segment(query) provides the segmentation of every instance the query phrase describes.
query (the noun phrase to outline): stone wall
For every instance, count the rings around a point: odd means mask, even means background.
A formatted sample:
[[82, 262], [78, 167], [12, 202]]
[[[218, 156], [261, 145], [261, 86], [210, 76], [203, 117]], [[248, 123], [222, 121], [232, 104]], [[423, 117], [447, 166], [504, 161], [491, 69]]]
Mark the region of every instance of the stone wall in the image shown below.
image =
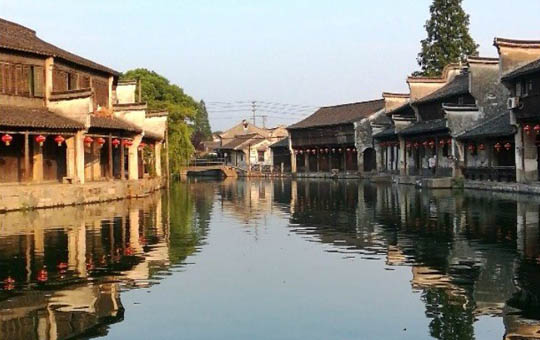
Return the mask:
[[152, 192], [165, 187], [165, 178], [153, 178], [151, 179], [143, 179], [131, 181], [112, 181], [96, 182], [84, 184], [64, 184], [56, 183], [52, 184], [30, 185], [6, 185], [0, 186], [0, 212], [27, 209], [32, 209], [65, 206], [95, 203], [117, 200], [126, 198], [141, 197], [145, 196]]

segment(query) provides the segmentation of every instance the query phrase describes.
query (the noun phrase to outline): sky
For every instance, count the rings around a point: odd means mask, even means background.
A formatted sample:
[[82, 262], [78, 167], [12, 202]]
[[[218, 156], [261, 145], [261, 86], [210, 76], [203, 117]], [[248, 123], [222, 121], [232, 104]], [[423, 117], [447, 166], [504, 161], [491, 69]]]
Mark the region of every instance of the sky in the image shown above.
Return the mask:
[[[223, 130], [251, 115], [251, 102], [256, 101], [257, 124], [262, 124], [262, 115], [267, 115], [267, 126], [294, 123], [320, 106], [340, 104], [381, 98], [382, 92], [407, 92], [406, 76], [418, 69], [416, 57], [420, 49], [420, 40], [427, 36], [423, 25], [429, 17], [430, 0], [380, 0], [376, 1], [354, 0], [266, 0], [213, 0], [146, 0], [142, 1], [102, 0], [83, 1], [63, 0], [0, 0], [0, 17], [34, 29], [41, 38], [60, 47], [122, 72], [133, 68], [142, 67], [153, 70], [163, 75], [197, 100], [204, 99], [208, 106], [212, 130]], [[493, 37], [540, 40], [540, 27], [537, 23], [540, 10], [540, 0], [522, 0], [517, 3], [507, 0], [463, 0], [463, 7], [470, 16], [470, 30], [482, 56], [497, 56], [493, 43]]]

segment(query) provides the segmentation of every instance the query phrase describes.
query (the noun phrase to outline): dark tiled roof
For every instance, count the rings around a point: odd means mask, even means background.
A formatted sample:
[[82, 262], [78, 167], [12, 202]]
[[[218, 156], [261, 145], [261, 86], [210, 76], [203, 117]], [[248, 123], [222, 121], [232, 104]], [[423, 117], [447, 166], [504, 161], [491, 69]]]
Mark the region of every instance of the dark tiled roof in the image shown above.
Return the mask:
[[317, 110], [314, 114], [299, 122], [288, 127], [288, 129], [298, 129], [322, 126], [328, 126], [352, 123], [352, 122], [360, 120], [367, 117], [376, 112], [384, 108], [384, 99], [376, 100], [327, 107], [323, 107]]
[[270, 148], [279, 148], [277, 147], [288, 148], [289, 146], [289, 137], [286, 137], [275, 143], [270, 146]]
[[93, 128], [103, 129], [122, 130], [132, 132], [140, 133], [141, 129], [132, 124], [124, 121], [117, 118], [109, 117], [98, 116], [92, 115], [90, 119], [90, 127]]
[[4, 48], [33, 53], [50, 57], [57, 57], [73, 63], [87, 67], [96, 70], [114, 75], [118, 75], [119, 73], [111, 69], [81, 57], [59, 48], [38, 38], [33, 30], [9, 21], [0, 18], [0, 47]]
[[430, 120], [417, 122], [402, 130], [397, 134], [401, 135], [413, 135], [432, 132], [438, 132], [448, 130], [447, 123], [447, 119], [438, 119], [434, 120]]
[[456, 76], [451, 82], [445, 85], [431, 94], [421, 98], [415, 101], [414, 104], [423, 104], [446, 99], [453, 96], [465, 94], [469, 92], [469, 73], [465, 72]]
[[409, 102], [406, 103], [392, 110], [386, 112], [387, 116], [396, 115], [400, 115], [398, 114], [405, 115], [414, 115], [414, 111]]
[[397, 137], [397, 135], [395, 131], [395, 127], [393, 126], [390, 127], [378, 133], [373, 135], [373, 138], [378, 139], [383, 139], [393, 137]]
[[256, 133], [252, 133], [254, 134], [250, 134], [238, 135], [222, 146], [221, 149], [225, 149], [234, 150], [238, 148], [243, 144], [250, 140], [253, 140], [258, 137], [258, 139], [262, 139], [265, 138]]
[[511, 80], [519, 77], [534, 73], [539, 73], [540, 71], [540, 59], [538, 59], [517, 69], [506, 74], [502, 77], [503, 82], [504, 81]]
[[85, 129], [84, 125], [78, 122], [53, 113], [44, 108], [29, 108], [10, 106], [0, 106], [0, 126], [4, 127], [19, 128], [36, 128], [62, 130], [76, 130]]
[[511, 136], [515, 134], [516, 130], [514, 126], [510, 124], [510, 115], [509, 111], [486, 120], [482, 122], [478, 125], [459, 136], [458, 139], [469, 139], [486, 138], [506, 136]]

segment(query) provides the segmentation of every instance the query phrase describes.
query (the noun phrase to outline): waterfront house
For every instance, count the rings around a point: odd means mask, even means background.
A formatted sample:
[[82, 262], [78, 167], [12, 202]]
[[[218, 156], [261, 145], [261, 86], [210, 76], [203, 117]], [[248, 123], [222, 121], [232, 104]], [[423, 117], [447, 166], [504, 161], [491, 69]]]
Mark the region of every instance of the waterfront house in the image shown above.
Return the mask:
[[499, 52], [501, 82], [507, 87], [511, 94], [507, 101], [508, 110], [512, 111], [510, 121], [517, 127], [514, 139], [511, 143], [516, 145], [515, 160], [517, 181], [521, 183], [537, 182], [540, 178], [539, 164], [540, 160], [540, 153], [539, 149], [540, 139], [540, 41], [531, 41], [495, 38], [494, 44]]
[[273, 172], [280, 172], [291, 173], [291, 161], [290, 142], [290, 138], [286, 137], [275, 143], [270, 146], [272, 162]]
[[119, 72], [61, 49], [39, 38], [33, 30], [0, 18], [0, 181], [4, 183], [30, 182], [35, 183], [51, 182], [82, 183], [107, 179], [129, 179], [134, 180], [150, 175], [161, 176], [161, 148], [166, 138], [167, 112], [147, 112], [146, 105], [135, 100], [136, 81], [119, 81]]
[[[376, 157], [371, 141], [367, 144], [362, 144], [362, 149], [357, 151], [357, 141], [356, 130], [358, 123], [369, 125], [369, 120], [361, 121], [377, 113], [382, 114], [384, 106], [384, 100], [380, 99], [355, 103], [323, 107], [305, 119], [288, 127], [291, 143], [292, 152], [291, 157], [291, 168], [293, 173], [303, 174], [316, 173], [345, 173], [356, 174], [360, 171], [375, 169]], [[368, 129], [369, 135], [359, 138], [360, 140], [371, 139], [371, 133]]]

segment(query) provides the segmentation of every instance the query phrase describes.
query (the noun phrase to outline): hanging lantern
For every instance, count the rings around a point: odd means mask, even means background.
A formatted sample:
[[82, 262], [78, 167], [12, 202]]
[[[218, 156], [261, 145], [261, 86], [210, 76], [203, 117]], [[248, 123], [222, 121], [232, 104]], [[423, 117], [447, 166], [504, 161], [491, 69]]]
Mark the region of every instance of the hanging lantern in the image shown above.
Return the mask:
[[533, 129], [534, 129], [535, 133], [538, 135], [540, 132], [540, 124], [536, 124], [538, 125], [535, 125]]
[[122, 142], [124, 147], [128, 147], [132, 146], [133, 142], [131, 140], [125, 139]]
[[417, 148], [419, 147], [419, 143], [417, 142], [414, 143], [414, 148], [418, 149]]
[[120, 144], [120, 140], [115, 138], [116, 139], [113, 139], [111, 143], [112, 143], [112, 144], [116, 149]]
[[523, 131], [528, 135], [530, 135], [531, 130], [531, 126], [528, 124], [523, 127]]
[[93, 138], [89, 136], [86, 136], [84, 139], [84, 144], [88, 147], [92, 144], [93, 140]]
[[435, 143], [432, 139], [429, 143], [429, 146], [432, 150], [434, 148], [435, 144]]
[[338, 150], [340, 154], [342, 152], [342, 148], [340, 148]]
[[494, 146], [494, 148], [495, 148], [497, 152], [499, 152], [502, 146], [498, 141]]
[[325, 153], [329, 153], [329, 148], [326, 148], [324, 149]]
[[355, 148], [352, 149], [353, 153], [357, 153], [357, 149]]
[[512, 146], [511, 143], [507, 142], [504, 146], [506, 150], [510, 150]]
[[474, 152], [475, 148], [476, 147], [472, 144], [471, 143], [468, 147], [468, 150], [472, 153]]
[[412, 146], [413, 145], [409, 142], [406, 143], [406, 148], [410, 149]]
[[146, 143], [142, 142], [139, 144], [139, 148], [140, 150], [144, 149], [144, 148], [146, 145]]
[[429, 146], [428, 145], [428, 141], [425, 141], [421, 144], [425, 147]]
[[451, 145], [452, 143], [452, 139], [449, 139], [446, 141], [448, 145]]
[[55, 143], [57, 143], [58, 147], [62, 146], [62, 144], [65, 140], [65, 138], [61, 135], [57, 135], [54, 139]]
[[440, 147], [441, 146], [444, 146], [446, 143], [447, 142], [443, 139], [442, 138], [439, 142]]
[[35, 137], [35, 141], [41, 146], [43, 146], [44, 141], [45, 143], [46, 137], [42, 135], [39, 135]]
[[298, 154], [298, 150], [295, 149], [294, 152], [296, 154]]
[[100, 146], [98, 147], [102, 147], [105, 144], [106, 140], [104, 138], [100, 137], [96, 139], [96, 143]]
[[485, 145], [484, 144], [480, 144], [478, 148], [480, 150], [485, 150]]
[[6, 146], [10, 146], [10, 144], [13, 139], [13, 137], [12, 136], [8, 134], [4, 134], [1, 139], [2, 139], [2, 142], [4, 142]]
[[331, 149], [332, 153], [335, 153], [336, 149], [334, 148]]
[[351, 150], [350, 148], [346, 148], [346, 150], [349, 154]]
[[312, 154], [316, 154], [316, 149], [313, 149], [311, 150]]

